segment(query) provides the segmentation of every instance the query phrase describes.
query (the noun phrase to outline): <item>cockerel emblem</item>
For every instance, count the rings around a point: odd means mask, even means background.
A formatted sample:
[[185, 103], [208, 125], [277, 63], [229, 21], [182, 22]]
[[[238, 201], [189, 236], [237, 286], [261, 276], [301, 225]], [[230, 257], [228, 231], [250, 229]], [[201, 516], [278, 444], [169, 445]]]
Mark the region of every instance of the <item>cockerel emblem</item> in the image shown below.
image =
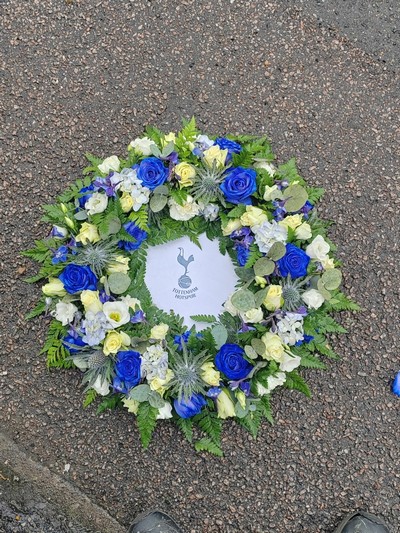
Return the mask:
[[179, 286], [184, 289], [186, 289], [190, 287], [192, 282], [191, 278], [187, 275], [188, 271], [189, 264], [194, 261], [194, 259], [193, 255], [191, 255], [186, 259], [185, 260], [184, 253], [184, 249], [179, 247], [179, 253], [177, 259], [178, 263], [183, 266], [185, 270], [184, 274], [179, 277], [178, 282]]

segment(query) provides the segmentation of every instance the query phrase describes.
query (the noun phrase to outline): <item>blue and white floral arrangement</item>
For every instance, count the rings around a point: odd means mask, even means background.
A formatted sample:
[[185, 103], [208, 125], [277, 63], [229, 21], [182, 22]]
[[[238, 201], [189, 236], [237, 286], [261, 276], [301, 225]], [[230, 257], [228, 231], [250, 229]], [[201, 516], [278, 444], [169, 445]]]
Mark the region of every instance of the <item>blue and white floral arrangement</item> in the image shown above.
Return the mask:
[[[340, 291], [342, 275], [334, 255], [335, 247], [326, 234], [329, 223], [318, 218], [316, 205], [324, 190], [309, 186], [298, 174], [294, 160], [274, 167], [274, 156], [267, 138], [248, 136], [209, 137], [200, 133], [193, 119], [184, 123], [181, 132], [165, 134], [153, 127], [147, 128], [146, 135], [129, 143], [127, 158], [123, 160], [114, 155], [103, 160], [87, 154], [90, 165], [84, 171], [84, 176], [59, 197], [57, 203], [44, 206], [44, 221], [53, 224], [49, 237], [35, 242], [35, 247], [23, 253], [42, 264], [39, 273], [27, 281], [46, 280], [40, 302], [28, 317], [44, 314], [49, 323], [48, 336], [42, 352], [47, 354], [47, 367], [76, 368], [82, 372], [86, 395], [83, 404], [87, 407], [100, 396], [99, 411], [122, 406], [136, 417], [143, 445], [148, 447], [157, 419], [173, 419], [196, 449], [221, 455], [222, 420], [233, 417], [256, 437], [263, 417], [273, 423], [270, 401], [272, 392], [279, 387], [298, 390], [309, 396], [310, 392], [300, 368], [326, 368], [321, 356], [337, 358], [328, 341], [327, 334], [346, 332], [331, 315], [337, 311], [358, 309], [357, 305]], [[145, 283], [146, 251], [151, 247], [186, 236], [195, 243], [203, 233], [210, 240], [218, 239], [220, 254], [229, 254], [239, 281], [236, 289], [222, 307], [220, 316], [196, 315], [192, 319], [208, 325], [200, 331], [186, 327], [178, 314], [157, 308]]]

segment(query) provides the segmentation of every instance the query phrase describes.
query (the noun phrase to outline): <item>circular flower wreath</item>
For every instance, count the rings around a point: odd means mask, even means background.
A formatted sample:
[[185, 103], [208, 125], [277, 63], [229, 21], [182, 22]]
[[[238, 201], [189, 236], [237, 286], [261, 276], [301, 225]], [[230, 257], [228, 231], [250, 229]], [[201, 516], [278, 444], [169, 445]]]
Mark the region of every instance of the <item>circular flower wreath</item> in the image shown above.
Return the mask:
[[[220, 442], [222, 420], [232, 416], [255, 436], [264, 416], [271, 422], [270, 394], [279, 386], [309, 394], [309, 389], [298, 371], [300, 367], [325, 368], [319, 356], [337, 357], [327, 342], [326, 334], [346, 331], [330, 316], [334, 311], [358, 309], [340, 290], [341, 274], [333, 254], [335, 247], [325, 234], [329, 224], [317, 216], [315, 205], [324, 190], [308, 186], [298, 173], [293, 160], [276, 168], [272, 163], [274, 157], [267, 139], [248, 136], [212, 137], [199, 133], [192, 118], [179, 133], [166, 135], [155, 128], [148, 128], [145, 136], [131, 141], [125, 161], [114, 155], [102, 160], [87, 154], [90, 165], [84, 171], [85, 176], [60, 196], [57, 203], [45, 206], [45, 221], [54, 224], [49, 236], [24, 254], [42, 263], [39, 273], [27, 281], [49, 280], [42, 288], [43, 297], [28, 318], [42, 314], [52, 318], [44, 349], [49, 367], [77, 367], [82, 371], [86, 394], [84, 405], [88, 406], [98, 395], [103, 397], [98, 411], [122, 405], [136, 415], [143, 445], [148, 447], [157, 419], [173, 418], [189, 440], [193, 440], [193, 427], [198, 426], [195, 448], [221, 455]], [[167, 313], [155, 306], [144, 281], [147, 248], [185, 236], [196, 242], [203, 233], [211, 240], [218, 239], [221, 254], [228, 253], [234, 264], [239, 283], [218, 317], [199, 315], [192, 318], [209, 326], [199, 331], [185, 327], [182, 319], [173, 312]]]

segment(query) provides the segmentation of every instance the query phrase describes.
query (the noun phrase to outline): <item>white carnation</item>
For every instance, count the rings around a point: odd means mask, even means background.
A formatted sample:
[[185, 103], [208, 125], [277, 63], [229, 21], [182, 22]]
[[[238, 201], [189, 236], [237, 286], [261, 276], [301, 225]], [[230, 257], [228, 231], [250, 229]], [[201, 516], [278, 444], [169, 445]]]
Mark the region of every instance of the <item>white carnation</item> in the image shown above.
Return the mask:
[[219, 211], [219, 206], [211, 203], [206, 205], [199, 204], [200, 209], [201, 211], [201, 215], [208, 221], [214, 221], [217, 219]]
[[106, 380], [102, 380], [102, 377], [99, 375], [95, 381], [91, 386], [97, 393], [103, 396], [106, 396], [109, 392], [110, 383]]
[[102, 164], [98, 166], [98, 168], [102, 174], [107, 174], [111, 171], [113, 171], [118, 172], [118, 171], [120, 167], [120, 161], [118, 157], [114, 155], [105, 159]]
[[283, 372], [277, 372], [276, 374], [268, 377], [267, 379], [268, 387], [264, 387], [261, 383], [257, 382], [257, 394], [260, 396], [267, 395], [265, 394], [270, 394], [275, 388], [284, 384], [286, 380], [286, 374]]
[[189, 194], [183, 206], [179, 205], [173, 198], [168, 199], [168, 203], [170, 210], [170, 216], [175, 220], [181, 221], [185, 221], [189, 220], [194, 217], [200, 213], [200, 207]]
[[167, 419], [172, 418], [172, 406], [169, 402], [165, 402], [164, 406], [161, 408], [159, 408], [158, 413], [156, 419]]
[[263, 169], [267, 171], [271, 177], [275, 175], [276, 169], [274, 165], [269, 163], [265, 160], [258, 160], [253, 164], [254, 168], [256, 168]]
[[65, 326], [69, 324], [73, 321], [75, 313], [79, 310], [73, 303], [58, 302], [54, 311], [53, 312], [53, 316]]

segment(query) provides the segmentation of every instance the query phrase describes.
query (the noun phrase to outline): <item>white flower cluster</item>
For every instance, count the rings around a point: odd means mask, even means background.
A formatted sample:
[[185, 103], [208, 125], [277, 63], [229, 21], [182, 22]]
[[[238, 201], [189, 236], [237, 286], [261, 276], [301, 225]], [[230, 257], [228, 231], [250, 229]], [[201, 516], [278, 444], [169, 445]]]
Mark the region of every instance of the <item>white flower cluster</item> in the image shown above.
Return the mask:
[[288, 235], [288, 231], [287, 228], [280, 225], [274, 220], [270, 222], [268, 220], [264, 220], [260, 225], [254, 226], [251, 229], [255, 236], [255, 240], [258, 246], [259, 250], [263, 253], [267, 253], [275, 242], [279, 242], [286, 243]]
[[277, 334], [281, 339], [283, 343], [290, 346], [294, 346], [298, 341], [302, 341], [304, 337], [303, 324], [303, 316], [297, 313], [287, 312], [277, 323], [276, 327], [277, 329]]

